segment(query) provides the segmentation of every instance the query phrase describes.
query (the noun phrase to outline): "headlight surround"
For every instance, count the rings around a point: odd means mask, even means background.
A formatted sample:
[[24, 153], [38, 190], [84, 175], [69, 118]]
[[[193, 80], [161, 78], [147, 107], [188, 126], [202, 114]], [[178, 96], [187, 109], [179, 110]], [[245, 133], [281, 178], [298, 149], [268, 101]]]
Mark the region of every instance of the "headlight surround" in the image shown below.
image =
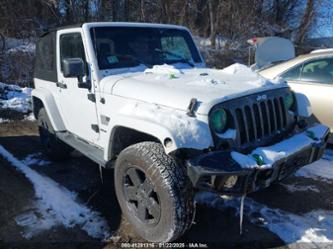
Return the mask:
[[216, 133], [222, 133], [226, 130], [227, 126], [227, 112], [222, 108], [221, 108], [214, 110], [211, 114], [210, 118], [210, 122], [213, 129]]
[[295, 97], [293, 93], [291, 92], [290, 92], [286, 95], [285, 95], [283, 99], [284, 103], [286, 109], [288, 110], [292, 109], [293, 105], [294, 107], [295, 101]]

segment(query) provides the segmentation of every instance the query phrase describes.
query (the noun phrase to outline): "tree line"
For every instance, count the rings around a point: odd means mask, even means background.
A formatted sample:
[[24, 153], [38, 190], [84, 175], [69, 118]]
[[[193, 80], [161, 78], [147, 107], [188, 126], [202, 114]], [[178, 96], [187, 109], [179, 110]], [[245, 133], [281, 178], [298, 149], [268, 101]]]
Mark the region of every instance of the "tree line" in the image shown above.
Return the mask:
[[276, 35], [291, 38], [297, 43], [302, 43], [318, 24], [318, 20], [331, 17], [324, 10], [333, 7], [332, 1], [328, 0], [0, 0], [0, 32], [6, 36], [19, 37], [26, 37], [37, 36], [48, 29], [60, 26], [93, 21], [121, 21], [167, 23], [183, 25], [189, 27], [194, 34], [210, 38], [213, 46], [218, 35], [232, 40], [249, 38], [255, 36]]

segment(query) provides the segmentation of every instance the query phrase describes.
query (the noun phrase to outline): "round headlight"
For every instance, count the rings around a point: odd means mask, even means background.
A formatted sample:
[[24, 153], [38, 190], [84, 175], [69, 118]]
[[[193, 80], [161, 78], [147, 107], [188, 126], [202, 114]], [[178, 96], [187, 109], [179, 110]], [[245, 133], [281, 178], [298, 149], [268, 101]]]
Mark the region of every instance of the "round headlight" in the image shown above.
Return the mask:
[[288, 94], [284, 96], [284, 104], [287, 110], [291, 109], [294, 104], [295, 101], [294, 96], [292, 92], [289, 92]]
[[223, 109], [215, 109], [211, 115], [211, 123], [212, 127], [216, 133], [223, 133], [225, 130], [227, 123], [227, 114], [225, 110]]

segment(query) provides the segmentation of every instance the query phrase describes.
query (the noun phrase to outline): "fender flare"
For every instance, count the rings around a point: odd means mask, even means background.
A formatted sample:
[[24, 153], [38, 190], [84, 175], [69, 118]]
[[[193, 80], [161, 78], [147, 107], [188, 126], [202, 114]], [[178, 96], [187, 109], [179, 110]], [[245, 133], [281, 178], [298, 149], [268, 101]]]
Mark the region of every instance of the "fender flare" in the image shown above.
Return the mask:
[[298, 114], [299, 116], [304, 118], [308, 118], [312, 115], [312, 111], [311, 104], [309, 100], [306, 95], [303, 94], [298, 92], [295, 92], [295, 96], [297, 104], [297, 108]]
[[[167, 155], [174, 151], [181, 148], [189, 148], [201, 150], [208, 148], [212, 145], [212, 139], [209, 133], [205, 139], [201, 143], [195, 142], [193, 137], [189, 137], [188, 140], [184, 141], [173, 132], [172, 133], [172, 129], [162, 124], [152, 122], [148, 120], [143, 119], [133, 118], [129, 116], [123, 115], [118, 115], [114, 120], [116, 121], [110, 123], [107, 132], [109, 139], [106, 145], [104, 152], [104, 156], [105, 160], [110, 160], [112, 137], [113, 131], [118, 127], [122, 127], [131, 129], [140, 132], [145, 133], [156, 138], [160, 141], [164, 148]], [[170, 139], [172, 142], [165, 143], [166, 139]]]
[[50, 91], [43, 88], [37, 88], [39, 89], [34, 89], [31, 94], [32, 98], [33, 108], [37, 108], [34, 105], [34, 98], [39, 99], [43, 104], [44, 108], [45, 108], [52, 125], [55, 131], [65, 131], [66, 129], [60, 113], [57, 106], [53, 96], [51, 92]]

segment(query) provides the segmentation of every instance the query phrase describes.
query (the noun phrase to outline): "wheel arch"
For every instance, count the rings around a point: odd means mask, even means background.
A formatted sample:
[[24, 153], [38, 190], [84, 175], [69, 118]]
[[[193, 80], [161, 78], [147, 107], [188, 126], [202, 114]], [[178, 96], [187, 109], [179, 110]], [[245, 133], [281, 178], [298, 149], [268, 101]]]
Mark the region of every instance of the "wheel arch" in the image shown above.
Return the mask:
[[117, 125], [113, 128], [111, 133], [110, 136], [109, 143], [107, 151], [108, 158], [111, 160], [115, 159], [119, 154], [121, 151], [130, 146], [134, 144], [147, 141], [154, 142], [162, 144], [161, 140], [155, 136], [145, 132], [136, 130], [131, 127], [129, 127]]
[[112, 149], [118, 141], [114, 139], [120, 126], [122, 127], [145, 135], [146, 140], [141, 140], [137, 142], [152, 141], [156, 141], [161, 144], [162, 144], [166, 154], [169, 154], [180, 149], [193, 149], [202, 150], [211, 146], [212, 141], [208, 128], [201, 123], [203, 122], [198, 122], [193, 124], [199, 132], [199, 134], [187, 133], [182, 135], [180, 130], [166, 123], [159, 123], [153, 120], [149, 120], [136, 116], [132, 117], [128, 115], [116, 115], [109, 125], [107, 132], [109, 138], [105, 142], [104, 159], [108, 161], [115, 158], [114, 149]]

